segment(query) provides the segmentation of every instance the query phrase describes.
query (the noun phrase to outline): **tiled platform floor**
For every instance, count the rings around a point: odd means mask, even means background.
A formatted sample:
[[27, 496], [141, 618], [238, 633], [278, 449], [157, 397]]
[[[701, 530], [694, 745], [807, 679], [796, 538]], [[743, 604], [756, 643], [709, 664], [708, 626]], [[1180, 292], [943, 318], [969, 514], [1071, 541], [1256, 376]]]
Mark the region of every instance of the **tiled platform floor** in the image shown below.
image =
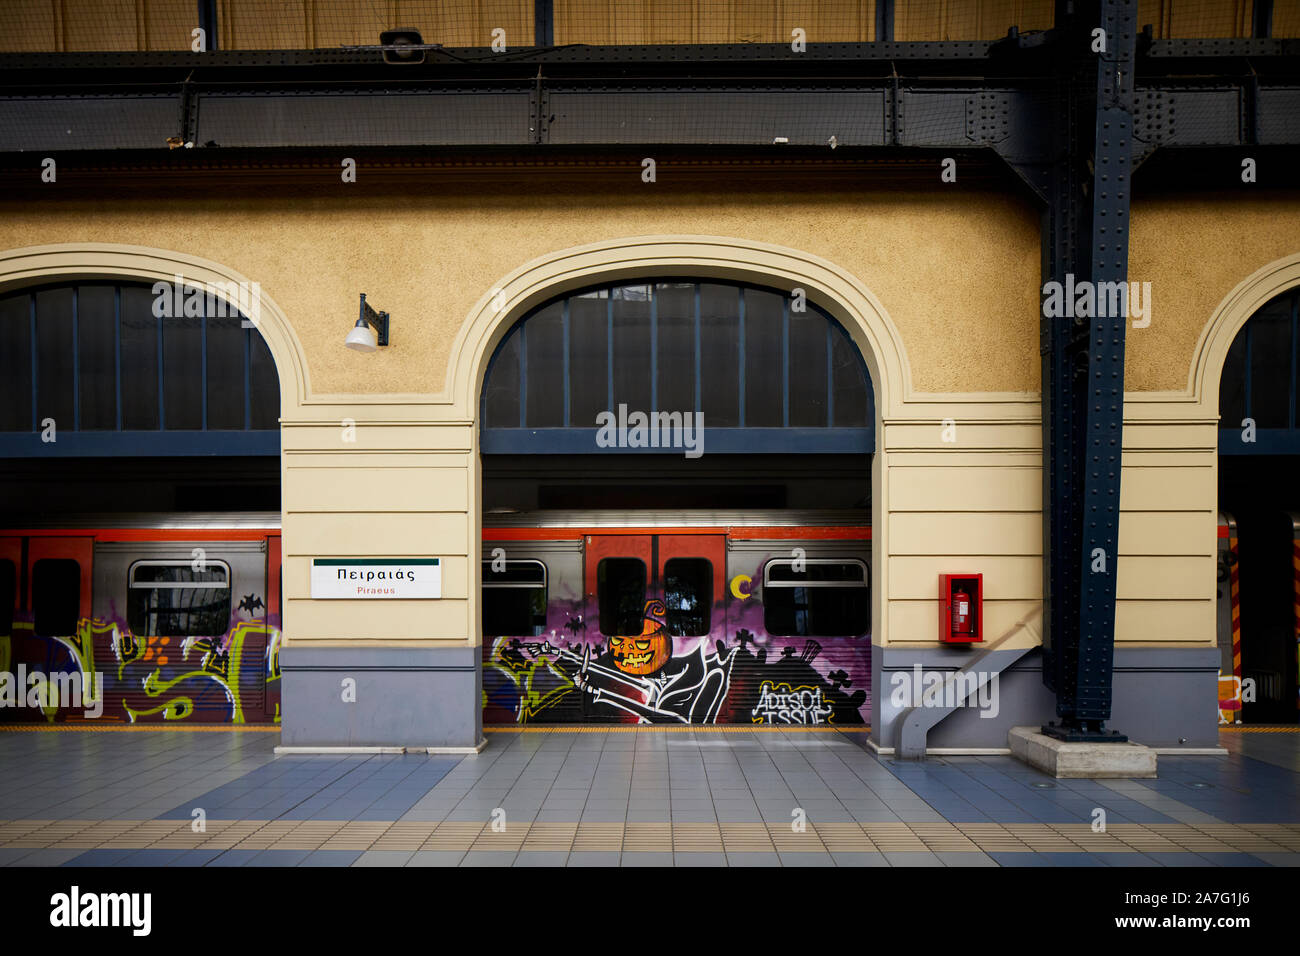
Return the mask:
[[[1158, 780], [1055, 781], [1007, 757], [946, 757], [911, 763], [873, 756], [849, 736], [828, 732], [587, 732], [494, 733], [479, 756], [274, 756], [278, 732], [0, 732], [0, 865], [414, 866], [653, 865], [1079, 866], [1296, 865], [1300, 860], [1300, 734], [1221, 734], [1229, 757], [1161, 756]], [[1106, 832], [1091, 829], [1098, 807], [1105, 812]], [[194, 832], [195, 810], [202, 810], [205, 829]]]

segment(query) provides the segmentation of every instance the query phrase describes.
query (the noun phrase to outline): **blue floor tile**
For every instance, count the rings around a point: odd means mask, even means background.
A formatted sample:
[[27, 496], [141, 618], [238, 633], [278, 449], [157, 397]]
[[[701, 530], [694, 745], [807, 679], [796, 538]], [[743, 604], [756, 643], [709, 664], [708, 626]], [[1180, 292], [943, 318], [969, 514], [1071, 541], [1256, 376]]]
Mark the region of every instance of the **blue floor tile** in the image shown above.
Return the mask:
[[88, 850], [64, 864], [66, 866], [88, 866], [95, 867], [120, 865], [122, 859], [140, 851], [131, 849], [118, 849], [98, 849]]
[[255, 850], [243, 850], [234, 849], [224, 851], [205, 864], [214, 867], [237, 867], [246, 865], [263, 851]]
[[317, 850], [308, 854], [298, 865], [303, 866], [350, 867], [355, 860], [360, 857], [362, 851], [335, 851]]

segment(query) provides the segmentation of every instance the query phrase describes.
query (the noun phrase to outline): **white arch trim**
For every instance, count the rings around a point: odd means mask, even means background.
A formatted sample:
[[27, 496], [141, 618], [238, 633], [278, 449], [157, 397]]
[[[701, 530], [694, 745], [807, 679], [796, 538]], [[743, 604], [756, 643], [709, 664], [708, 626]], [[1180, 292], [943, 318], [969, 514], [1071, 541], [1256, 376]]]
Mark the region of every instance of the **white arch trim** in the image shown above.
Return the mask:
[[187, 283], [208, 287], [218, 291], [230, 282], [243, 289], [257, 290], [258, 306], [257, 327], [267, 344], [277, 369], [279, 379], [282, 417], [291, 409], [301, 406], [309, 392], [307, 368], [301, 345], [283, 311], [266, 293], [237, 271], [213, 261], [177, 252], [134, 245], [99, 243], [67, 243], [19, 248], [0, 252], [0, 293], [24, 286], [56, 281], [86, 279], [160, 281], [172, 282], [177, 274]]
[[1208, 401], [1216, 406], [1222, 370], [1230, 347], [1243, 326], [1263, 305], [1276, 296], [1300, 284], [1300, 252], [1270, 263], [1240, 282], [1216, 308], [1199, 339], [1189, 377], [1189, 392], [1197, 403], [1203, 405]]
[[832, 263], [801, 251], [748, 240], [717, 236], [659, 235], [615, 239], [567, 249], [532, 260], [504, 277], [477, 302], [453, 342], [444, 393], [455, 406], [457, 417], [467, 421], [477, 418], [478, 400], [488, 360], [508, 329], [530, 309], [565, 292], [605, 282], [675, 275], [804, 288], [808, 299], [835, 317], [850, 333], [868, 365], [879, 414], [891, 418], [903, 397], [910, 394], [911, 375], [900, 335], [881, 304], [854, 276]]

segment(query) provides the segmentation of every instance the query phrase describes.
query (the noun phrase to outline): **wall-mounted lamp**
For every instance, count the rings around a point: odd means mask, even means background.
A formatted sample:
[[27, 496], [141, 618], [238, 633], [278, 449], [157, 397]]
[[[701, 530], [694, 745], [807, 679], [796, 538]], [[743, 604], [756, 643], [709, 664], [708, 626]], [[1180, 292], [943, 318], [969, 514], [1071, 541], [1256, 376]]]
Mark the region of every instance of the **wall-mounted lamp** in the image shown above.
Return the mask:
[[419, 64], [425, 62], [425, 51], [432, 48], [437, 48], [441, 45], [424, 44], [419, 30], [409, 29], [397, 29], [380, 33], [380, 44], [383, 49], [384, 62], [392, 64]]
[[442, 50], [442, 44], [434, 43], [424, 43], [420, 31], [410, 28], [400, 28], [381, 32], [378, 45], [342, 45], [339, 49], [348, 50], [382, 51], [384, 63], [402, 65], [417, 65], [425, 62], [427, 52], [433, 50]]
[[364, 293], [360, 297], [360, 315], [354, 327], [348, 334], [345, 340], [346, 347], [363, 352], [373, 352], [378, 347], [388, 346], [389, 316], [388, 312], [377, 312], [366, 303], [366, 297]]

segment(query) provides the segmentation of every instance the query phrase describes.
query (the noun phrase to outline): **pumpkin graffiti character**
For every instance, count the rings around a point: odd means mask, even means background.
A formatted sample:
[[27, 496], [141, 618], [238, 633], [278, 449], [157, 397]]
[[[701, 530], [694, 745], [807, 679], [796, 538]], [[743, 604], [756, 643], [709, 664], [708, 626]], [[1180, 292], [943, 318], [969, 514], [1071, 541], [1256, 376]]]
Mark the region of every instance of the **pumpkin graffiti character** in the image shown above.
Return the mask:
[[651, 600], [645, 607], [642, 632], [638, 635], [612, 636], [609, 642], [609, 649], [615, 667], [624, 673], [639, 676], [652, 675], [661, 669], [671, 657], [673, 644], [662, 615], [666, 614], [663, 603]]
[[704, 641], [699, 641], [694, 651], [674, 657], [674, 642], [665, 619], [666, 610], [662, 601], [652, 600], [645, 604], [641, 634], [610, 636], [608, 650], [592, 660], [589, 648], [584, 648], [573, 678], [575, 687], [584, 693], [584, 712], [590, 717], [625, 720], [632, 716], [638, 723], [713, 723], [726, 697], [735, 648], [722, 657], [706, 650]]

